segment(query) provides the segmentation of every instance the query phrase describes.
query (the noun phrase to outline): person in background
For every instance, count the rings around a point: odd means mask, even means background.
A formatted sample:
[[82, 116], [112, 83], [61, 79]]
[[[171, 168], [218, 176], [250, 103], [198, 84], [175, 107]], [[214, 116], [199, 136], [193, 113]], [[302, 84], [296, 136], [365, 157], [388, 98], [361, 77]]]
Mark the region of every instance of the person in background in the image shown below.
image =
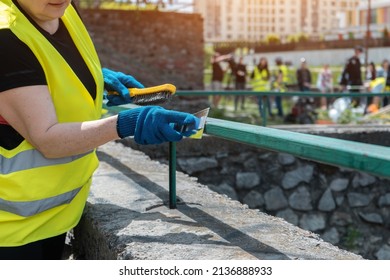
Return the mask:
[[286, 87], [288, 90], [290, 86], [294, 86], [297, 82], [296, 81], [296, 70], [294, 66], [293, 65], [292, 61], [288, 60], [289, 61], [285, 61], [285, 63], [284, 63], [287, 69], [287, 73], [288, 73], [286, 81]]
[[[232, 56], [230, 54], [226, 55], [221, 55], [220, 53], [216, 52], [214, 54], [211, 59], [212, 73], [211, 90], [214, 91], [222, 91], [223, 89], [223, 80], [225, 72], [222, 67], [220, 63], [227, 60], [231, 59]], [[221, 99], [221, 95], [213, 95], [212, 101], [213, 107], [217, 108]]]
[[[369, 91], [376, 94], [379, 93], [388, 92], [390, 88], [386, 85], [388, 78], [389, 63], [386, 59], [382, 63], [382, 67], [375, 71], [373, 76], [372, 74], [366, 78], [376, 78], [371, 80], [366, 81], [368, 85]], [[368, 107], [367, 105], [366, 113], [374, 113], [378, 112], [381, 106], [387, 106], [387, 96], [382, 97], [380, 96], [373, 96], [375, 97], [369, 98]], [[370, 64], [371, 67], [368, 69], [375, 69], [375, 65]], [[381, 105], [381, 99], [383, 100]]]
[[366, 73], [366, 81], [372, 81], [376, 79], [377, 75], [376, 67], [374, 63], [375, 62], [370, 62], [372, 63], [369, 63]]
[[[235, 65], [234, 74], [235, 72], [235, 89], [238, 90], [246, 90], [246, 86], [247, 72], [246, 66], [243, 62], [244, 58], [241, 56], [239, 60], [238, 64]], [[236, 112], [237, 110], [239, 101], [241, 101], [241, 109], [245, 109], [245, 95], [236, 95], [234, 99], [234, 107]]]
[[[317, 85], [317, 86], [321, 93], [333, 93], [333, 81], [332, 72], [330, 68], [329, 69], [329, 64], [324, 64], [324, 65], [320, 72], [318, 76]], [[321, 109], [326, 110], [327, 108], [328, 102], [328, 98], [324, 97], [322, 97], [320, 107], [321, 105]]]
[[[275, 58], [276, 70], [273, 75], [272, 90], [276, 92], [284, 92], [287, 90], [288, 74], [288, 70], [287, 66], [283, 64], [283, 59], [279, 57]], [[275, 96], [275, 102], [277, 109], [277, 113], [279, 117], [283, 118], [284, 115], [282, 103], [282, 97], [280, 96]]]
[[[0, 134], [0, 259], [61, 259], [66, 233], [78, 224], [88, 196], [93, 174], [99, 164], [95, 148], [112, 140], [133, 136], [138, 144], [158, 144], [169, 141], [180, 141], [183, 137], [195, 133], [194, 129], [199, 120], [191, 114], [167, 110], [157, 106], [145, 106], [123, 111], [116, 115], [101, 119], [104, 89], [117, 91], [114, 105], [132, 102], [127, 87], [144, 87], [134, 77], [102, 67], [91, 39], [73, 3], [69, 0], [54, 1], [42, 0], [1, 0], [0, 7]], [[180, 133], [174, 129], [174, 125], [192, 127], [187, 131]]]
[[[374, 62], [370, 62], [372, 63], [369, 63], [367, 68], [366, 71], [365, 80], [364, 84], [366, 89], [370, 92], [374, 92], [375, 90], [374, 86], [375, 87], [377, 76], [376, 66], [375, 66]], [[375, 101], [373, 97], [367, 97], [367, 106], [365, 109], [365, 113], [370, 113], [378, 110], [378, 109], [377, 105], [373, 103]]]
[[[354, 55], [350, 58], [347, 61], [342, 72], [340, 82], [342, 92], [343, 91], [348, 90], [352, 93], [360, 92], [361, 87], [363, 86], [362, 77], [360, 57], [363, 52], [363, 48], [360, 46], [356, 46], [354, 49]], [[353, 98], [353, 102], [355, 106], [361, 105], [365, 106], [365, 99]]]
[[389, 61], [386, 59], [384, 59], [381, 64], [381, 66], [377, 71], [377, 77], [383, 77], [387, 78], [389, 69]]
[[307, 63], [305, 58], [301, 58], [300, 63], [301, 61], [301, 65], [300, 67], [297, 71], [296, 73], [298, 86], [300, 90], [300, 91], [304, 92], [306, 91], [310, 91], [311, 87], [311, 83], [312, 79], [311, 77], [311, 73], [307, 66]]
[[[390, 91], [390, 74], [388, 73], [386, 80], [385, 87], [385, 91], [388, 92]], [[384, 96], [383, 101], [383, 106], [388, 106], [390, 103], [390, 96], [388, 95], [386, 96]]]
[[[386, 82], [385, 81], [385, 86], [384, 91], [386, 92], [390, 92], [390, 87], [389, 62], [386, 58], [382, 62], [382, 67], [379, 69], [378, 70], [377, 74], [378, 78], [384, 78]], [[389, 103], [389, 96], [384, 96], [382, 99], [382, 106], [384, 107], [388, 105]]]
[[356, 46], [354, 50], [354, 55], [350, 58], [348, 59], [342, 72], [341, 77], [340, 85], [341, 85], [343, 90], [347, 89], [348, 85], [349, 86], [351, 87], [350, 92], [360, 92], [360, 87], [363, 85], [362, 80], [362, 78], [360, 56], [363, 52], [363, 48], [359, 46]]
[[[271, 78], [270, 72], [268, 66], [268, 62], [266, 58], [262, 57], [259, 62], [257, 66], [256, 65], [251, 75], [251, 78], [252, 90], [262, 92], [262, 91], [266, 92], [270, 90], [270, 76]], [[269, 97], [268, 96], [264, 97], [259, 95], [258, 100], [258, 101], [260, 116], [264, 116], [263, 115], [264, 106], [267, 106], [268, 110], [269, 117], [273, 117], [272, 110], [270, 103]], [[263, 100], [266, 100], [266, 104], [263, 103]]]

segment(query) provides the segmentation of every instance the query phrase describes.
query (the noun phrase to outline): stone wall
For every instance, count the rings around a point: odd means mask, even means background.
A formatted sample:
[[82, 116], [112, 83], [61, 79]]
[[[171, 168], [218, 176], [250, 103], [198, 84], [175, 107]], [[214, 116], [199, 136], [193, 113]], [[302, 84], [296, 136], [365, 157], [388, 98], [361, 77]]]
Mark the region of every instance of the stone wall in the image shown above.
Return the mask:
[[[390, 259], [390, 180], [374, 177], [367, 174], [321, 164], [296, 158], [290, 155], [271, 152], [232, 142], [206, 136], [201, 141], [189, 140], [183, 141], [177, 144], [178, 162], [177, 166], [179, 170], [198, 178], [199, 182], [208, 186], [214, 191], [224, 194], [245, 204], [254, 209], [259, 209], [264, 212], [282, 218], [295, 225], [319, 234], [324, 240], [340, 247], [359, 254], [368, 259]], [[131, 140], [121, 140], [124, 144], [141, 150], [153, 158], [167, 163], [168, 146], [138, 146]]]
[[203, 46], [203, 21], [199, 14], [191, 14], [169, 13], [154, 11], [132, 11], [83, 9], [80, 13], [92, 37], [101, 60], [102, 66], [107, 67], [131, 74], [146, 86], [152, 86], [164, 83], [173, 83], [180, 89], [203, 89], [203, 65], [204, 61]]

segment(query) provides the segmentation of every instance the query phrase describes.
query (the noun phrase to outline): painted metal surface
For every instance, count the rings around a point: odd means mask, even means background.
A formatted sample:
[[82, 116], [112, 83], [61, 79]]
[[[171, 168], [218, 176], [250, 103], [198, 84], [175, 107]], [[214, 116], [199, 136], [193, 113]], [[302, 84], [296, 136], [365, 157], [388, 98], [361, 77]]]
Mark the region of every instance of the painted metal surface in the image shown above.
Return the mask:
[[214, 136], [237, 142], [252, 145], [264, 149], [291, 154], [303, 158], [335, 166], [350, 168], [382, 177], [390, 177], [390, 148], [382, 146], [362, 143], [319, 136], [287, 131], [246, 124], [210, 118], [208, 119], [204, 133]]

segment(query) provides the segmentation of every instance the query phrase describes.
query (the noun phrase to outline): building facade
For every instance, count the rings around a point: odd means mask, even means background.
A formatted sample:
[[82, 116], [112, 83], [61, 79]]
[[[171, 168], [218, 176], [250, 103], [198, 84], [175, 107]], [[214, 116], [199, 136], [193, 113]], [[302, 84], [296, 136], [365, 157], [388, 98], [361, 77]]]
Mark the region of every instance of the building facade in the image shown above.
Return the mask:
[[[367, 33], [367, 23], [369, 19], [369, 23], [370, 36], [375, 38], [379, 38], [383, 36], [383, 32], [386, 28], [389, 33], [390, 31], [390, 0], [370, 0], [370, 6], [369, 4], [369, 0], [362, 0], [359, 6], [355, 10], [351, 10], [348, 15], [347, 22], [347, 26], [344, 28], [339, 30], [339, 33], [344, 34], [353, 33], [355, 38], [360, 38], [364, 37]], [[368, 12], [370, 9], [370, 15], [368, 18]]]
[[204, 19], [204, 37], [207, 42], [224, 41], [251, 41], [256, 42], [264, 40], [270, 34], [276, 34], [282, 41], [286, 41], [291, 35], [295, 35], [304, 34], [311, 37], [319, 37], [336, 28], [343, 28], [347, 23], [347, 19], [348, 11], [354, 10], [359, 4], [359, 0], [247, 0], [194, 0], [194, 11], [201, 14]]

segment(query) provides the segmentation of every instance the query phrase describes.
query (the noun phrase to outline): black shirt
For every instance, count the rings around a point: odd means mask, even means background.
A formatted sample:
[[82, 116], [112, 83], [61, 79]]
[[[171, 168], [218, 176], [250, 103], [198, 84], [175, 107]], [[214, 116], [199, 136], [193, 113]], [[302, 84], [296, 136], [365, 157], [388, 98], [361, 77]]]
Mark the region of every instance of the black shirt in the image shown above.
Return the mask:
[[[14, 88], [36, 85], [47, 85], [45, 74], [41, 66], [31, 50], [8, 29], [1, 29], [0, 32], [0, 92]], [[49, 41], [65, 59], [90, 93], [93, 99], [96, 99], [96, 84], [94, 79], [65, 26], [60, 19], [59, 29], [52, 35], [39, 27], [26, 15], [34, 25]], [[11, 126], [0, 124], [0, 146], [8, 149], [12, 149], [16, 147], [24, 140], [22, 136], [14, 130]], [[61, 73], [59, 73], [59, 78], [61, 78]], [[18, 5], [16, 0], [14, 4]]]
[[343, 85], [362, 85], [361, 68], [361, 64], [359, 58], [355, 56], [354, 56], [349, 59], [348, 60], [343, 71], [340, 84]]
[[[235, 74], [236, 72], [235, 79], [236, 77], [236, 82], [243, 83], [247, 82], [246, 81], [246, 73], [247, 75], [246, 65], [242, 64], [237, 64], [236, 68], [235, 69]], [[239, 71], [243, 72], [243, 75], [238, 75]]]
[[214, 62], [213, 64], [212, 62], [212, 81], [218, 81], [222, 82], [224, 75], [223, 69], [222, 68], [218, 62]]
[[311, 73], [309, 69], [305, 68], [300, 68], [299, 70], [298, 68], [296, 75], [297, 73], [297, 78], [298, 86], [301, 88], [305, 86], [304, 84], [307, 83], [311, 83]]

